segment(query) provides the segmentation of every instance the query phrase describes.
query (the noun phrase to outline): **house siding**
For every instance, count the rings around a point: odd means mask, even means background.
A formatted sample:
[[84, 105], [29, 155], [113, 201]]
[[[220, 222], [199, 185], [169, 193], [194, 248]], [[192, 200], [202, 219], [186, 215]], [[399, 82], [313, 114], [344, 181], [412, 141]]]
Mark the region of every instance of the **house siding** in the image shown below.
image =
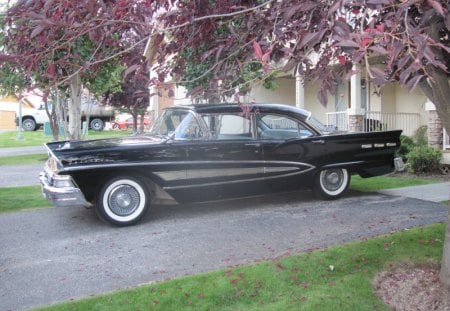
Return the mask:
[[[278, 86], [277, 90], [268, 90], [259, 84], [253, 87], [251, 91], [244, 100], [249, 102], [285, 104], [295, 106], [295, 79], [284, 77], [277, 80]], [[317, 96], [320, 86], [319, 82], [310, 82], [305, 85], [304, 109], [311, 111], [313, 115], [321, 121], [326, 123], [326, 113], [329, 112], [335, 111], [335, 96], [328, 94], [328, 103], [326, 107], [320, 103]], [[344, 102], [348, 104], [348, 90], [346, 86], [344, 88]]]
[[[411, 92], [403, 88], [397, 83], [388, 84], [381, 87], [369, 82], [369, 92], [367, 95], [367, 108], [371, 111], [376, 111], [384, 113], [417, 113], [420, 117], [419, 126], [424, 126], [428, 124], [428, 113], [425, 109], [425, 103], [427, 99], [423, 92], [418, 88]], [[335, 112], [335, 105], [337, 100], [343, 100], [343, 107], [350, 108], [349, 84], [345, 83], [339, 87], [337, 96], [328, 94], [328, 103], [325, 108], [318, 100], [317, 95], [320, 88], [320, 82], [307, 82], [304, 89], [304, 108], [312, 112], [314, 116], [324, 123], [326, 122], [326, 112]], [[295, 105], [295, 78], [291, 77], [281, 77], [277, 80], [279, 87], [275, 91], [267, 90], [261, 85], [256, 85], [245, 99], [251, 102], [268, 102]]]

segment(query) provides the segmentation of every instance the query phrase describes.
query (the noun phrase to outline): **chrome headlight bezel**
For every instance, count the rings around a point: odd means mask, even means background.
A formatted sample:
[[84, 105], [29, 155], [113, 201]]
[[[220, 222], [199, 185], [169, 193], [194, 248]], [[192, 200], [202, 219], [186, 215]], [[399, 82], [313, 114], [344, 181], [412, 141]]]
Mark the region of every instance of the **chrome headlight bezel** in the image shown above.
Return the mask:
[[70, 188], [75, 187], [71, 176], [67, 175], [55, 175], [55, 173], [52, 177], [52, 186], [58, 188]]

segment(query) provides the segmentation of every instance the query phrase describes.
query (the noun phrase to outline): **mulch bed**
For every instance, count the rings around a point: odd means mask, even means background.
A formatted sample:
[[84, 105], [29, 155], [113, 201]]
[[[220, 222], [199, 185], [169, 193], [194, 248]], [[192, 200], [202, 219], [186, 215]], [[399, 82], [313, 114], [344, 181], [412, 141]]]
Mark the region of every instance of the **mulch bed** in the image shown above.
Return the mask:
[[439, 267], [436, 265], [419, 265], [403, 264], [392, 268], [391, 270], [379, 273], [375, 278], [373, 282], [375, 293], [388, 305], [395, 311], [409, 311], [413, 310], [422, 311], [436, 310], [441, 311], [450, 311], [450, 292], [445, 290], [439, 281]]

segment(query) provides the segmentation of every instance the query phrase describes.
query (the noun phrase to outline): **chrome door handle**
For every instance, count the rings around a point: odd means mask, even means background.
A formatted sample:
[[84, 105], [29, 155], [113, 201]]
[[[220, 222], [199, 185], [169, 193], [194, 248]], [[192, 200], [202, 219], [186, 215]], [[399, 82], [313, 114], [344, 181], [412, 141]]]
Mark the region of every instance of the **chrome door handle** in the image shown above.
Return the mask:
[[315, 144], [325, 144], [325, 140], [313, 140], [312, 143]]

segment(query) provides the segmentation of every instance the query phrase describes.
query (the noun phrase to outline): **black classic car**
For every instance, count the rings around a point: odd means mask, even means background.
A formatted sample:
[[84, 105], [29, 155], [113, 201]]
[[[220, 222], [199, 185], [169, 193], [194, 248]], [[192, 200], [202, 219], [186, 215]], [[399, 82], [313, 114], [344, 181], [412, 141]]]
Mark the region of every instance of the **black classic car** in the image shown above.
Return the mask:
[[400, 144], [400, 130], [368, 133], [333, 133], [313, 117], [310, 112], [287, 105], [263, 104], [242, 105], [234, 104], [220, 104], [173, 107], [165, 110], [155, 123], [151, 131], [147, 135], [101, 140], [54, 142], [46, 144], [50, 156], [41, 175], [43, 193], [55, 206], [94, 206], [99, 216], [107, 222], [121, 226], [134, 224], [142, 218], [152, 204], [171, 199], [181, 203], [216, 200], [304, 188], [312, 188], [315, 193], [326, 199], [337, 199], [347, 190], [352, 173], [366, 178], [393, 172], [395, 154]]

